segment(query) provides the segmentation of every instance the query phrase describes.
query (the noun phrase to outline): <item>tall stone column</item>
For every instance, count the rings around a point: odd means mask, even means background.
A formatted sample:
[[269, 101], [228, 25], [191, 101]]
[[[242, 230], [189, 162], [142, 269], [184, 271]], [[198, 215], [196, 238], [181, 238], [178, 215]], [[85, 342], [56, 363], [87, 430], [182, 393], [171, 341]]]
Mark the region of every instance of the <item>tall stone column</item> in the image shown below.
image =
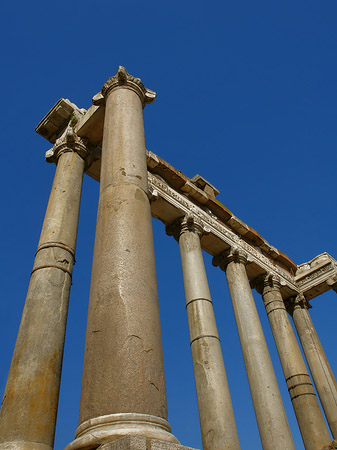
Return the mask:
[[201, 250], [200, 239], [202, 235], [202, 227], [197, 224], [192, 217], [186, 217], [181, 221], [167, 227], [167, 234], [173, 234], [179, 242], [181, 256], [190, 338], [199, 410], [203, 450], [238, 450], [240, 447], [232, 405], [222, 354], [210, 293]]
[[48, 160], [57, 160], [57, 167], [39, 242], [10, 370], [0, 415], [0, 449], [31, 450], [49, 450], [53, 448], [60, 382], [68, 306], [75, 252], [83, 175], [88, 152], [84, 142], [74, 134], [72, 128], [68, 128], [64, 136], [56, 142], [54, 149], [46, 154]]
[[335, 440], [337, 440], [337, 386], [336, 381], [316, 332], [308, 311], [309, 304], [303, 295], [298, 295], [289, 305], [289, 311], [292, 315], [297, 332], [307, 361], [310, 369], [311, 374], [332, 434]]
[[226, 274], [236, 320], [251, 393], [263, 448], [265, 450], [295, 450], [295, 448], [289, 427], [273, 368], [249, 283], [246, 271], [247, 258], [245, 254], [237, 249], [232, 248], [229, 252], [214, 257], [213, 264], [219, 266]]
[[130, 76], [123, 67], [119, 67], [117, 74], [108, 80], [103, 87], [101, 94], [94, 97], [95, 104], [105, 102], [105, 118], [102, 151], [99, 201], [86, 338], [79, 425], [75, 435], [76, 439], [66, 449], [96, 449], [100, 444], [112, 441], [126, 435], [135, 435], [177, 442], [172, 434], [168, 423], [156, 275], [152, 229], [152, 222], [148, 192], [146, 155], [142, 108], [155, 99], [155, 93], [145, 88], [140, 79]]
[[281, 362], [288, 389], [299, 426], [304, 444], [306, 450], [315, 450], [324, 448], [326, 446], [330, 445], [331, 439], [313, 387], [304, 361], [284, 304], [280, 290], [280, 282], [274, 275], [265, 275], [259, 280], [262, 285], [262, 296]]

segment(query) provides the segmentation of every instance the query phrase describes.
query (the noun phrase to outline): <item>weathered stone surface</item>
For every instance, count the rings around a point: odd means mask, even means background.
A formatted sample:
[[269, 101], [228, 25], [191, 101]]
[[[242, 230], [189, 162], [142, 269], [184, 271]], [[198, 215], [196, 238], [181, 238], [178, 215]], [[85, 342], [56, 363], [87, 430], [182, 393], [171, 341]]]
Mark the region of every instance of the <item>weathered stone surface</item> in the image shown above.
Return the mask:
[[147, 439], [142, 437], [134, 436], [126, 436], [126, 437], [116, 440], [110, 443], [105, 444], [100, 446], [98, 450], [195, 450], [191, 448], [181, 445], [155, 439]]

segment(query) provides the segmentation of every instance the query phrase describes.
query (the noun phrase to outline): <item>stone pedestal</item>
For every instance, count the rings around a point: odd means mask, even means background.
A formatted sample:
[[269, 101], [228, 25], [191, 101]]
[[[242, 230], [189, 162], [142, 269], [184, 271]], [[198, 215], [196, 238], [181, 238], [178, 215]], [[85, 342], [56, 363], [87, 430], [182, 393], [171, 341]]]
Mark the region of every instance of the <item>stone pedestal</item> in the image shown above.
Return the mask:
[[99, 445], [127, 435], [135, 435], [177, 442], [176, 438], [172, 435], [168, 424], [158, 300], [150, 205], [148, 195], [146, 155], [142, 108], [155, 98], [155, 94], [144, 87], [140, 80], [129, 75], [121, 66], [116, 75], [108, 80], [102, 90], [102, 94], [95, 97], [95, 102], [105, 102], [105, 116], [101, 166], [100, 190], [86, 339], [79, 424], [74, 440], [66, 449], [96, 449]]
[[304, 445], [306, 450], [315, 450], [320, 449], [330, 444], [331, 439], [324, 419], [321, 410], [296, 338], [287, 313], [281, 294], [279, 281], [275, 276], [267, 275], [260, 279], [263, 295], [263, 299], [281, 362], [288, 389], [301, 433]]
[[58, 157], [56, 172], [41, 233], [16, 344], [0, 414], [0, 449], [49, 450], [53, 448], [65, 334], [70, 290], [75, 251], [83, 175], [87, 150], [83, 142], [75, 136], [70, 127], [64, 137], [56, 142], [54, 151], [48, 153], [55, 161]]
[[247, 256], [242, 252], [236, 249], [232, 250], [213, 259], [213, 264], [221, 267], [226, 273], [238, 330], [253, 403], [263, 449], [268, 450], [295, 450], [295, 448], [286, 416], [269, 353], [258, 315], [246, 272]]

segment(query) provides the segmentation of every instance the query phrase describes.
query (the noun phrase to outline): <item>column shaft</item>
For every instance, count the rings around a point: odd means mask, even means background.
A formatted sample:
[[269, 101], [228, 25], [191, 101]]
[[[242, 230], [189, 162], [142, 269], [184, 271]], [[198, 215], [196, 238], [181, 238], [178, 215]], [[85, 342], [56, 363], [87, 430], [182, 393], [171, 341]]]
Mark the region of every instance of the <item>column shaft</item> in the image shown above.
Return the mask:
[[199, 234], [195, 231], [189, 230], [184, 227], [180, 236], [179, 241], [185, 290], [186, 304], [190, 333], [192, 354], [198, 402], [203, 446], [203, 450], [232, 450], [240, 448], [236, 426], [218, 333], [201, 250]]
[[238, 329], [244, 359], [251, 393], [258, 425], [262, 444], [264, 450], [291, 450], [295, 449], [273, 368], [269, 353], [262, 329], [249, 283], [245, 267], [245, 259], [238, 255], [233, 255], [227, 260], [226, 273]]
[[53, 448], [63, 352], [71, 281], [76, 241], [84, 165], [84, 160], [76, 153], [71, 151], [60, 155], [39, 242], [25, 304], [2, 406], [0, 420], [0, 448], [32, 450], [49, 450]]
[[148, 197], [147, 170], [141, 94], [137, 91], [140, 81], [128, 75], [124, 68], [120, 68], [115, 76], [105, 84], [113, 83], [113, 87], [106, 94], [105, 119], [102, 151], [100, 189], [86, 339], [79, 424], [75, 435], [76, 439], [66, 449], [95, 448], [100, 444], [111, 441], [125, 435], [132, 434], [177, 442], [171, 433], [167, 418], [166, 397], [155, 264], [150, 205]]
[[287, 385], [306, 450], [315, 450], [320, 449], [330, 444], [331, 440], [328, 430], [319, 405], [315, 392], [292, 327], [281, 294], [279, 284], [275, 279], [268, 277], [264, 279], [263, 299], [278, 351]]
[[298, 298], [292, 311], [292, 315], [297, 332], [300, 339], [303, 350], [310, 369], [311, 374], [332, 434], [335, 440], [337, 437], [337, 386], [336, 381], [314, 327], [305, 302]]

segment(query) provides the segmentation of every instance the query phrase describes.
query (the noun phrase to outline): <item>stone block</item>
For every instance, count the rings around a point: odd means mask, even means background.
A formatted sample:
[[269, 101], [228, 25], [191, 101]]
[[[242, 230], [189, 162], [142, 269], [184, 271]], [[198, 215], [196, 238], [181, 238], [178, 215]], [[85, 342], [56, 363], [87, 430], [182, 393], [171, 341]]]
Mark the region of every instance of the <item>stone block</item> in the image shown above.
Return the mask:
[[165, 441], [153, 439], [147, 439], [143, 437], [133, 436], [125, 436], [125, 437], [112, 441], [114, 442], [104, 444], [99, 447], [98, 450], [196, 450], [189, 447], [187, 447], [177, 444]]
[[126, 436], [119, 439], [117, 439], [112, 442], [104, 444], [99, 447], [98, 446], [98, 450], [147, 450], [146, 442], [146, 438], [142, 437], [134, 436]]

